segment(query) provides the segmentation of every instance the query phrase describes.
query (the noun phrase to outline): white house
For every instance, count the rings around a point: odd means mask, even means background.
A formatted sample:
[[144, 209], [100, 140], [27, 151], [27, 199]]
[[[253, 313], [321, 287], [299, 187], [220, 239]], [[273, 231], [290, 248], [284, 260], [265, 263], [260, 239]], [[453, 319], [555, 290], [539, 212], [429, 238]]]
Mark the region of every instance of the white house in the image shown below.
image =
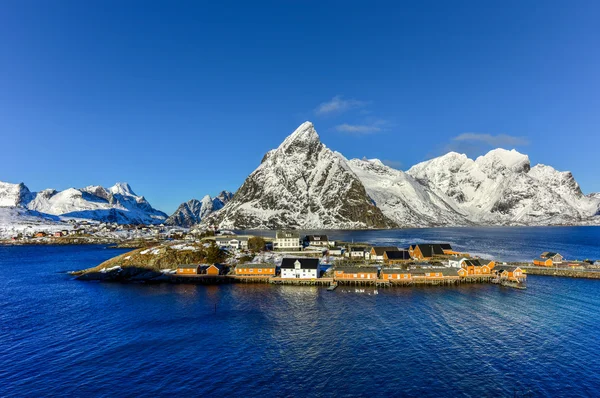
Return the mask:
[[327, 247], [334, 246], [335, 242], [336, 241], [329, 241], [329, 240], [327, 235], [307, 235], [304, 239], [305, 245], [308, 246], [312, 246]]
[[363, 247], [359, 247], [353, 246], [348, 248], [350, 249], [348, 250], [343, 254], [347, 257], [356, 259], [359, 258], [364, 259], [365, 257], [365, 248]]
[[248, 248], [248, 237], [239, 237], [215, 237], [215, 241], [217, 245], [221, 248], [232, 249], [244, 249], [244, 250]]
[[471, 260], [469, 259], [471, 258], [454, 256], [449, 259], [448, 264], [449, 267], [457, 268], [461, 268], [465, 260]]
[[315, 258], [284, 258], [281, 265], [281, 278], [310, 279], [319, 278], [319, 260]]
[[342, 256], [344, 252], [344, 249], [341, 247], [331, 247], [328, 251], [329, 255], [334, 256]]
[[276, 237], [273, 243], [273, 250], [297, 251], [301, 250], [302, 246], [299, 233], [294, 231], [276, 231]]

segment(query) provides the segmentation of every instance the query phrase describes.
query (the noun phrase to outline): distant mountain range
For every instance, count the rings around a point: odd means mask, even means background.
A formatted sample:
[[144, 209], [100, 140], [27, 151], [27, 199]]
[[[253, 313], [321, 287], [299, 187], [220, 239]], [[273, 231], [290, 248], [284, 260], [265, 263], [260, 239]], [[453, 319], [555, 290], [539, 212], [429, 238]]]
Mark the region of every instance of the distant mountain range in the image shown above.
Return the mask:
[[28, 211], [19, 213], [29, 217], [36, 216], [44, 217], [48, 215], [70, 218], [86, 219], [125, 224], [158, 224], [164, 222], [167, 218], [166, 214], [152, 207], [143, 196], [136, 195], [127, 183], [118, 183], [109, 188], [98, 186], [90, 186], [80, 189], [70, 188], [63, 191], [57, 191], [53, 189], [48, 189], [37, 192], [31, 192], [23, 183], [15, 184], [0, 182], [0, 207], [13, 207], [23, 209]]
[[[488, 225], [600, 225], [600, 193], [584, 195], [570, 172], [560, 172], [549, 166], [539, 164], [532, 167], [528, 157], [514, 150], [496, 149], [474, 160], [454, 152], [417, 164], [405, 172], [387, 166], [377, 159], [346, 159], [343, 155], [328, 148], [322, 143], [312, 123], [304, 122], [275, 149], [269, 151], [255, 171], [250, 174], [235, 194], [224, 191], [214, 198], [209, 195], [183, 203], [170, 217], [150, 205], [143, 196], [136, 195], [127, 183], [119, 183], [109, 188], [96, 186], [60, 191], [49, 189], [33, 193], [23, 184], [0, 183], [0, 210], [4, 209], [4, 218], [13, 223], [26, 218], [29, 222], [36, 217], [48, 221], [61, 217], [80, 218], [128, 224], [165, 224], [188, 227], [198, 224], [203, 227], [214, 226], [226, 229], [264, 229], [287, 228], [312, 229], [345, 229]], [[16, 209], [6, 214], [7, 209]]]
[[178, 208], [166, 221], [166, 225], [171, 225], [185, 227], [190, 227], [199, 223], [207, 216], [224, 207], [234, 195], [227, 191], [223, 191], [216, 197], [212, 198], [208, 195], [204, 196], [202, 200], [192, 199], [181, 204]]
[[205, 218], [203, 223], [229, 229], [276, 228], [329, 229], [487, 225], [549, 225], [600, 224], [600, 194], [584, 195], [570, 172], [559, 172], [549, 166], [539, 165], [532, 167], [528, 157], [514, 150], [496, 149], [474, 160], [454, 152], [415, 165], [406, 172], [396, 170], [375, 159], [347, 159], [323, 145], [311, 122], [306, 122], [297, 128], [278, 148], [267, 153], [258, 167], [247, 179], [227, 206]]

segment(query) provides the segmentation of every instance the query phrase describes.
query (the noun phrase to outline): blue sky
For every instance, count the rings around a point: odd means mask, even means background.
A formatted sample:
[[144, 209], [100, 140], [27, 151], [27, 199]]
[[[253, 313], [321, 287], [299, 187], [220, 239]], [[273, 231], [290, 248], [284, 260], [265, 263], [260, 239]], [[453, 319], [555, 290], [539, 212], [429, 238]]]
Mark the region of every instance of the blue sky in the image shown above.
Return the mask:
[[265, 152], [275, 147], [304, 120], [312, 120], [324, 143], [348, 157], [379, 158], [401, 169], [453, 149], [475, 157], [494, 147], [516, 148], [529, 155], [532, 161], [572, 171], [585, 193], [600, 191], [598, 153], [600, 117], [600, 31], [598, 2], [526, 1], [355, 2], [295, 1], [250, 2], [6, 1], [0, 7], [0, 129], [2, 162], [0, 181], [24, 182], [33, 190], [113, 184], [125, 180], [156, 207], [171, 213], [180, 202], [224, 189], [235, 191], [259, 163]]

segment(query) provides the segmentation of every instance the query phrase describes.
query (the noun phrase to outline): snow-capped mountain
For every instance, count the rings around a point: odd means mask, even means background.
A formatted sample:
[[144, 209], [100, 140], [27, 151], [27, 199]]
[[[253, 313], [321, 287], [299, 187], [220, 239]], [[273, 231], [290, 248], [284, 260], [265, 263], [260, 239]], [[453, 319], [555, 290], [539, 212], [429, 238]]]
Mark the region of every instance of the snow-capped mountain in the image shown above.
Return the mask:
[[549, 166], [539, 165], [532, 168], [528, 157], [514, 150], [496, 149], [473, 160], [464, 155], [452, 152], [440, 157], [413, 166], [407, 173], [440, 197], [447, 198], [447, 203], [464, 215], [472, 223], [486, 225], [556, 225], [563, 224], [592, 223], [600, 221], [591, 219], [598, 213], [599, 199], [583, 195], [577, 183], [570, 172], [559, 172]]
[[165, 222], [167, 215], [153, 208], [143, 196], [136, 195], [127, 183], [119, 183], [107, 189], [99, 186], [90, 186], [80, 189], [70, 188], [60, 192], [49, 188], [33, 194], [24, 184], [0, 183], [0, 206], [11, 207], [18, 207], [34, 211], [40, 214], [60, 216], [68, 218], [78, 218], [112, 222], [123, 224], [152, 224]]
[[233, 198], [224, 208], [205, 219], [204, 224], [214, 224], [226, 229], [235, 228], [245, 229], [276, 228], [342, 228], [346, 229], [359, 228], [383, 228], [395, 226], [372, 201], [361, 182], [342, 155], [331, 150], [322, 144], [311, 122], [305, 122], [286, 138], [278, 148], [267, 153], [258, 167], [245, 181]]
[[378, 159], [367, 160], [352, 159], [348, 163], [365, 187], [368, 194], [387, 217], [392, 220], [400, 227], [419, 227], [449, 225], [470, 225], [471, 223], [458, 209], [449, 204], [449, 202], [418, 182], [410, 175], [385, 165]]
[[185, 227], [189, 227], [199, 223], [207, 216], [224, 207], [234, 195], [227, 191], [222, 191], [219, 195], [213, 198], [209, 195], [204, 196], [202, 200], [192, 199], [181, 204], [177, 209], [166, 221], [166, 225], [171, 225]]

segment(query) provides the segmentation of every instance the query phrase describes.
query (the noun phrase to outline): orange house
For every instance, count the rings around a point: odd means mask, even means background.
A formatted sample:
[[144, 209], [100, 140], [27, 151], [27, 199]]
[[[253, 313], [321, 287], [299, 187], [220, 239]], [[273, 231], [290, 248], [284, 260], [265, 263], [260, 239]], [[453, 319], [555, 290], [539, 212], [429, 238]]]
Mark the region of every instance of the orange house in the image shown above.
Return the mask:
[[236, 266], [235, 270], [235, 274], [241, 276], [274, 276], [276, 272], [275, 265], [271, 264], [242, 264]]
[[446, 255], [443, 248], [441, 244], [419, 244], [417, 245], [411, 245], [409, 248], [409, 253], [412, 258], [419, 260], [425, 260], [430, 259], [436, 256], [442, 256]]
[[179, 265], [177, 268], [176, 272], [177, 274], [190, 275], [195, 275], [199, 273], [200, 266], [198, 265]]
[[378, 275], [378, 268], [366, 266], [367, 267], [337, 267], [334, 272], [335, 279], [344, 280], [376, 280]]
[[393, 251], [385, 251], [383, 254], [383, 259], [384, 263], [389, 265], [392, 264], [400, 264], [408, 262], [412, 260], [410, 253], [406, 250], [397, 250]]
[[442, 267], [437, 267], [435, 268], [415, 269], [410, 271], [412, 279], [440, 280], [443, 279], [459, 279], [458, 269], [454, 268]]
[[220, 264], [212, 264], [206, 268], [205, 271], [206, 274], [209, 275], [215, 276], [220, 275], [223, 273], [224, 267]]
[[537, 266], [545, 266], [549, 267], [553, 266], [553, 262], [552, 258], [539, 258], [533, 260], [533, 264]]
[[526, 279], [526, 275], [520, 267], [516, 266], [500, 266], [496, 271], [497, 275], [502, 279], [506, 279], [520, 282]]
[[409, 270], [399, 269], [395, 268], [387, 268], [381, 270], [381, 278], [385, 280], [411, 280], [411, 274]]
[[491, 261], [476, 259], [472, 259], [470, 260], [466, 259], [461, 262], [461, 268], [466, 270], [468, 275], [491, 275], [492, 270], [495, 266], [495, 262]]

